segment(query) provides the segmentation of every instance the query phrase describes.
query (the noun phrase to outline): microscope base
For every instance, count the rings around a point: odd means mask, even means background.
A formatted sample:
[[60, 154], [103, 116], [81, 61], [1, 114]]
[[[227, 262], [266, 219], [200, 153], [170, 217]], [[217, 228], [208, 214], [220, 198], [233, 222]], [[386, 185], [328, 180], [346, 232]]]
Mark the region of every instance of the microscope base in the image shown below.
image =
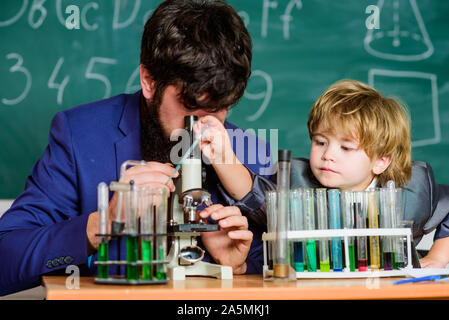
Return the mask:
[[168, 267], [169, 271], [170, 279], [175, 280], [185, 280], [185, 276], [205, 276], [214, 277], [218, 279], [233, 279], [232, 267], [220, 265], [199, 261], [194, 264], [186, 266], [180, 266]]

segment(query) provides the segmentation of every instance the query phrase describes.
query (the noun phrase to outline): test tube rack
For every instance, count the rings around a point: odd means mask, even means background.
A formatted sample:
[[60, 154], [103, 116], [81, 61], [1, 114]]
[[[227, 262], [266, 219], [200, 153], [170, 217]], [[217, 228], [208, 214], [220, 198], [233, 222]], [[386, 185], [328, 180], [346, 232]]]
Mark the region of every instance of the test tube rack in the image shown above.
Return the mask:
[[[289, 242], [296, 240], [316, 240], [331, 239], [336, 237], [343, 238], [345, 258], [345, 266], [341, 272], [334, 272], [332, 269], [328, 272], [322, 272], [318, 269], [315, 271], [304, 271], [296, 272], [296, 279], [328, 278], [366, 278], [375, 276], [378, 277], [390, 277], [407, 276], [409, 271], [413, 268], [412, 264], [411, 241], [411, 228], [367, 228], [365, 229], [337, 229], [315, 230], [288, 231], [286, 236]], [[350, 237], [365, 237], [367, 236], [390, 236], [394, 237], [405, 236], [407, 240], [407, 264], [404, 268], [396, 270], [370, 269], [366, 271], [350, 271], [349, 266], [349, 251], [348, 246]], [[268, 243], [276, 240], [276, 232], [262, 234], [264, 261], [263, 272], [264, 280], [273, 276], [273, 270], [269, 268], [268, 259]]]
[[[94, 280], [95, 283], [102, 284], [126, 284], [124, 285], [133, 284], [161, 284], [168, 283], [170, 279], [167, 274], [167, 272], [163, 272], [163, 277], [160, 277], [157, 271], [161, 266], [168, 265], [170, 261], [165, 259], [165, 255], [163, 260], [159, 260], [143, 261], [142, 259], [138, 259], [134, 262], [129, 262], [127, 259], [123, 260], [117, 260], [95, 261], [94, 263], [98, 268], [116, 266], [119, 268], [124, 267], [125, 271], [123, 274], [113, 275], [108, 275], [104, 277], [97, 276]], [[169, 234], [149, 234], [145, 233], [133, 234], [119, 233], [121, 234], [96, 234], [96, 236], [102, 238], [107, 237], [121, 243], [122, 246], [124, 242], [122, 239], [128, 237], [140, 239], [144, 237], [167, 237]], [[145, 266], [154, 267], [149, 270], [154, 270], [154, 274], [147, 275], [148, 279], [144, 279], [143, 274], [143, 270]], [[130, 279], [126, 274], [126, 268], [131, 267], [138, 276]], [[121, 256], [120, 255], [117, 251], [117, 256]], [[116, 247], [120, 249], [120, 246]]]
[[[120, 170], [120, 180], [110, 182], [109, 187], [102, 181], [98, 186], [98, 223], [99, 229], [96, 235], [99, 243], [96, 261], [94, 263], [97, 267], [97, 276], [94, 280], [95, 283], [106, 284], [160, 284], [169, 282], [167, 268], [168, 263], [166, 251], [167, 239], [171, 236], [167, 231], [166, 225], [167, 215], [167, 201], [165, 189], [156, 189], [135, 186], [133, 179], [128, 183], [124, 182], [124, 173], [128, 166], [141, 166], [146, 165], [145, 161], [128, 160], [122, 163]], [[109, 220], [108, 208], [110, 190], [117, 193], [116, 213], [113, 221]]]

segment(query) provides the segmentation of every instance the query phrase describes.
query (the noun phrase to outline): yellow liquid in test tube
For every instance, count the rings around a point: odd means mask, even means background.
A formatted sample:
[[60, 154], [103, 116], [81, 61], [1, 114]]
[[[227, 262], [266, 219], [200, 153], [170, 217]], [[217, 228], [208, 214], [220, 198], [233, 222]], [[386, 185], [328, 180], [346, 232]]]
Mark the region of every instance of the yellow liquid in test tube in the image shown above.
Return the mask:
[[[378, 208], [376, 200], [376, 195], [374, 191], [370, 191], [368, 195], [368, 216], [369, 228], [379, 228], [378, 221]], [[380, 270], [380, 255], [379, 236], [370, 236], [370, 265], [372, 269], [376, 270]]]

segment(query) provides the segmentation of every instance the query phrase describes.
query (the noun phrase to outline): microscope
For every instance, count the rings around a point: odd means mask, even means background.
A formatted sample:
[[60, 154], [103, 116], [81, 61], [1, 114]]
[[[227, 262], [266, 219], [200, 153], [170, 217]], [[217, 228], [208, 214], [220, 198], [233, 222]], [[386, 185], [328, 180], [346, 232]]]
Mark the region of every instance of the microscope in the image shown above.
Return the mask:
[[[204, 256], [204, 250], [197, 245], [197, 237], [201, 236], [200, 232], [210, 232], [219, 230], [219, 224], [207, 224], [197, 215], [201, 207], [206, 207], [212, 205], [211, 196], [209, 192], [202, 188], [202, 180], [203, 176], [202, 171], [201, 152], [197, 144], [187, 157], [182, 164], [179, 177], [174, 180], [176, 191], [171, 195], [168, 216], [168, 231], [172, 239], [170, 248], [167, 259], [169, 261], [168, 270], [170, 279], [175, 280], [184, 280], [186, 276], [204, 276], [215, 277], [221, 279], [233, 279], [232, 267], [214, 264], [201, 261]], [[194, 136], [193, 127], [198, 118], [195, 116], [186, 116], [184, 120], [185, 124], [185, 129], [189, 134], [189, 146], [194, 145]]]

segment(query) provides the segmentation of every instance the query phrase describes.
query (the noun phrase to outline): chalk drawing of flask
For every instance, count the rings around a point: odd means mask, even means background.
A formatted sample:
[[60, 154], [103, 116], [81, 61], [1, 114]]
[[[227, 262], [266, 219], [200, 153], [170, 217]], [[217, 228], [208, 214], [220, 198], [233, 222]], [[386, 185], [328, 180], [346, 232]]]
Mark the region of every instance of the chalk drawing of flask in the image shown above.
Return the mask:
[[377, 6], [379, 9], [379, 29], [372, 28], [367, 31], [364, 41], [365, 50], [372, 55], [384, 59], [400, 61], [417, 61], [426, 59], [432, 55], [434, 51], [433, 45], [428, 34], [424, 23], [417, 5], [416, 0], [379, 0]]

